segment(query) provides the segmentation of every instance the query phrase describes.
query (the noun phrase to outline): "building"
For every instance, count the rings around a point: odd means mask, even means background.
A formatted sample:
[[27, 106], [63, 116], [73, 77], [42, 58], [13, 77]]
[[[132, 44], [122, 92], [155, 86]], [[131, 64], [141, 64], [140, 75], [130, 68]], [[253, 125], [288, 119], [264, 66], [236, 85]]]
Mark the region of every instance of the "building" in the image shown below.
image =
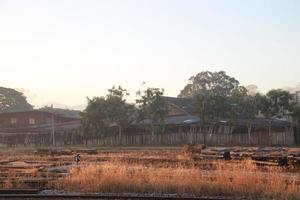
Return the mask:
[[[190, 98], [165, 97], [163, 97], [167, 103], [168, 107], [168, 114], [165, 120], [167, 125], [181, 125], [186, 126], [199, 124], [201, 119], [196, 114], [194, 104], [194, 100]], [[262, 129], [267, 126], [268, 128], [269, 120], [262, 115], [257, 115], [251, 122], [253, 126], [258, 129]], [[284, 128], [290, 126], [289, 121], [285, 119], [279, 119], [275, 117], [272, 120], [272, 126], [275, 128]], [[246, 127], [247, 123], [247, 119], [246, 119], [241, 115], [235, 122], [235, 127]], [[218, 124], [222, 126], [228, 125], [228, 119], [222, 119], [219, 121], [214, 123], [215, 125]], [[300, 104], [300, 92], [296, 95], [298, 95], [298, 101]], [[240, 129], [235, 131], [241, 131]]]
[[42, 110], [35, 110], [19, 112], [12, 112], [0, 113], [0, 145], [13, 146], [25, 146], [29, 145], [37, 146], [62, 145], [70, 145], [81, 144], [82, 141], [80, 137], [79, 130], [80, 122], [79, 111], [77, 116], [73, 114], [77, 112], [59, 109], [52, 109], [52, 111]]
[[194, 103], [192, 99], [187, 98], [167, 97], [163, 97], [166, 102], [167, 102], [168, 108], [168, 114], [165, 120], [167, 125], [182, 125], [193, 124], [197, 123], [201, 120], [196, 116], [194, 108]]
[[40, 125], [45, 125], [55, 123], [53, 124], [59, 123], [63, 123], [67, 122], [78, 121], [78, 118], [66, 116], [46, 111], [38, 110], [31, 110], [33, 111], [14, 112], [0, 113], [0, 128], [18, 128], [31, 126]]

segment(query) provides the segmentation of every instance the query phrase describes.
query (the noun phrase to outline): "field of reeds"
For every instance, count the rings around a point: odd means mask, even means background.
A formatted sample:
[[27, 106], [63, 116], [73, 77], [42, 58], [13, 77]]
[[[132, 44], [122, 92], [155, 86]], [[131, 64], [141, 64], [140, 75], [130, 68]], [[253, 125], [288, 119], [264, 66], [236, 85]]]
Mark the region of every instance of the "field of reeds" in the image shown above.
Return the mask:
[[[276, 164], [255, 162], [248, 156], [238, 159], [224, 160], [211, 149], [192, 149], [185, 147], [181, 149], [153, 149], [131, 150], [76, 150], [46, 151], [8, 152], [0, 154], [0, 166], [1, 172], [7, 172], [6, 180], [2, 177], [2, 188], [12, 188], [37, 187], [44, 188], [83, 193], [142, 194], [163, 195], [170, 194], [180, 196], [198, 196], [245, 197], [251, 199], [300, 199], [300, 170], [298, 166], [280, 166]], [[76, 153], [81, 153], [81, 162], [77, 165], [72, 158]], [[246, 152], [238, 150], [239, 155], [246, 155], [253, 152], [249, 150]], [[280, 153], [279, 151], [271, 151], [273, 155]], [[12, 182], [17, 177], [18, 182]]]

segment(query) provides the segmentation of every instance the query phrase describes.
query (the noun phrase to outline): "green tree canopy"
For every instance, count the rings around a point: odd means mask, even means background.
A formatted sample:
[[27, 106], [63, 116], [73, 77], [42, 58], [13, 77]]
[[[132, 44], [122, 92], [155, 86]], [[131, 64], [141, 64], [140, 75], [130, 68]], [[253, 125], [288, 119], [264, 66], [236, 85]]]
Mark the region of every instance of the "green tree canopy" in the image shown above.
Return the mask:
[[235, 88], [239, 85], [239, 81], [238, 81], [234, 78], [227, 75], [226, 72], [222, 71], [217, 72], [203, 71], [194, 76], [190, 77], [189, 82], [180, 93], [178, 96], [181, 97], [191, 97], [195, 96], [195, 95], [205, 91], [209, 91], [215, 94], [216, 95], [224, 96], [228, 96], [234, 88]]
[[119, 131], [119, 137], [122, 133], [122, 130], [128, 126], [133, 122], [134, 118], [133, 113], [134, 115], [134, 106], [130, 104], [126, 103], [126, 98], [129, 94], [126, 89], [123, 89], [120, 85], [117, 89], [114, 85], [113, 87], [107, 91], [109, 92], [106, 97], [95, 97], [92, 99], [88, 99], [88, 104], [85, 110], [81, 114], [82, 119], [81, 120], [82, 127], [85, 132], [93, 135], [100, 134], [104, 134], [108, 127], [118, 126]]
[[139, 98], [135, 100], [138, 107], [139, 113], [139, 120], [145, 120], [149, 121], [150, 126], [152, 134], [154, 134], [155, 128], [155, 126], [164, 124], [164, 120], [167, 115], [168, 111], [168, 109], [167, 102], [162, 98], [164, 91], [163, 89], [157, 88], [147, 88], [146, 90], [142, 91], [138, 91], [137, 94]]
[[266, 98], [268, 99], [271, 112], [272, 115], [283, 115], [287, 114], [292, 111], [291, 110], [293, 106], [292, 99], [292, 95], [287, 91], [285, 91], [281, 89], [273, 89], [275, 90], [271, 90], [266, 94]]
[[259, 105], [260, 102], [258, 98], [258, 93], [257, 95], [249, 94], [248, 90], [244, 87], [243, 86], [239, 86], [234, 89], [233, 89], [231, 94], [229, 97], [229, 101], [232, 109], [231, 110], [231, 117], [234, 118], [242, 118], [250, 120], [254, 119], [255, 115], [258, 114], [260, 106]]
[[108, 121], [112, 124], [116, 124], [118, 126], [119, 130], [119, 135], [120, 137], [122, 133], [122, 129], [123, 129], [129, 126], [134, 120], [134, 105], [126, 103], [126, 97], [130, 95], [129, 94], [126, 89], [123, 89], [120, 85], [117, 89], [114, 85], [109, 91], [108, 89], [109, 93], [106, 97], [106, 102], [107, 106], [106, 111], [107, 109], [107, 117]]
[[13, 89], [9, 88], [0, 87], [0, 112], [8, 112], [25, 111], [32, 110], [33, 108], [33, 106], [28, 103], [25, 96], [20, 92]]
[[224, 96], [216, 94], [211, 92], [203, 91], [204, 92], [198, 94], [194, 96], [195, 106], [195, 110], [198, 114], [203, 125], [206, 123], [226, 118], [228, 115], [229, 107], [228, 102], [228, 98]]
[[107, 112], [106, 107], [107, 109], [107, 103], [104, 97], [94, 97], [91, 99], [87, 98], [88, 103], [86, 109], [82, 112], [81, 113], [81, 126], [83, 130], [85, 136], [89, 136], [91, 137], [95, 136], [99, 134], [104, 134], [105, 129], [109, 126], [109, 123], [107, 119]]

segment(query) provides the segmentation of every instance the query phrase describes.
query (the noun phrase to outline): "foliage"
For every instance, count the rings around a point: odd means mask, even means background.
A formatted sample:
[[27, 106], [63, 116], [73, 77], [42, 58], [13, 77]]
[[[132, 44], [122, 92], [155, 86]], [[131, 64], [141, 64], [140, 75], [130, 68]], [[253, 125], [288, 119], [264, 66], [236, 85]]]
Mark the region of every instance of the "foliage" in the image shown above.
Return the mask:
[[228, 107], [227, 98], [224, 96], [216, 94], [206, 91], [203, 92], [198, 94], [194, 96], [195, 106], [195, 110], [198, 114], [203, 124], [213, 121], [223, 119], [227, 116], [228, 112]]
[[296, 141], [296, 142], [300, 143], [300, 106], [299, 104], [295, 104], [292, 108], [292, 112], [291, 115], [293, 119], [293, 121], [297, 128], [296, 129], [296, 135], [295, 133], [296, 139], [295, 137]]
[[0, 112], [8, 112], [25, 111], [32, 110], [33, 108], [33, 106], [28, 103], [25, 96], [23, 95], [24, 94], [13, 89], [9, 88], [0, 87]]
[[137, 94], [139, 97], [136, 101], [138, 108], [139, 112], [139, 116], [138, 117], [139, 121], [149, 121], [149, 122], [150, 127], [153, 134], [156, 125], [160, 126], [164, 124], [164, 120], [167, 115], [168, 111], [167, 102], [162, 98], [164, 91], [163, 89], [157, 88], [147, 88], [146, 90], [142, 91], [138, 91]]
[[90, 136], [92, 137], [97, 135], [98, 134], [104, 134], [105, 128], [107, 128], [109, 125], [107, 118], [107, 112], [106, 107], [107, 109], [107, 103], [104, 97], [94, 97], [91, 99], [87, 98], [88, 104], [86, 108], [81, 114], [81, 126], [85, 135], [86, 136]]
[[275, 90], [270, 90], [266, 95], [266, 96], [268, 99], [270, 106], [271, 114], [276, 115], [283, 115], [288, 114], [291, 110], [293, 106], [293, 103], [291, 103], [292, 98], [291, 94], [287, 91], [281, 90], [282, 89], [277, 89]]
[[107, 131], [108, 127], [117, 126], [119, 129], [119, 133], [121, 136], [121, 131], [133, 122], [134, 106], [126, 103], [126, 96], [128, 96], [127, 90], [122, 88], [120, 85], [117, 89], [115, 86], [108, 90], [109, 94], [105, 97], [95, 97], [92, 99], [88, 99], [88, 104], [85, 110], [81, 114], [81, 121], [82, 127], [84, 132], [94, 135], [99, 134], [103, 134]]
[[114, 85], [109, 91], [108, 89], [109, 93], [106, 98], [106, 102], [107, 106], [106, 108], [107, 116], [109, 123], [118, 125], [119, 131], [120, 136], [121, 134], [121, 130], [129, 126], [134, 120], [134, 105], [133, 105], [126, 103], [126, 97], [130, 95], [129, 94], [126, 89], [123, 89], [120, 85], [117, 89]]
[[252, 120], [259, 111], [260, 106], [259, 105], [259, 94], [254, 95], [252, 94], [250, 95], [245, 87], [241, 86], [239, 86], [233, 90], [231, 95], [229, 98], [230, 104], [232, 109], [231, 110], [231, 116], [233, 116], [233, 118], [244, 118], [250, 120]]
[[292, 111], [291, 116], [295, 119], [300, 119], [300, 105], [295, 105], [292, 107]]
[[190, 77], [189, 82], [180, 93], [178, 96], [181, 97], [192, 97], [202, 92], [206, 91], [210, 91], [216, 95], [221, 96], [228, 96], [234, 88], [236, 88], [239, 84], [239, 82], [234, 78], [227, 75], [224, 71], [215, 72], [205, 71], [204, 71], [199, 73], [195, 76]]
[[203, 123], [209, 122], [222, 119], [226, 119], [230, 122], [233, 122], [240, 118], [246, 119], [249, 123], [254, 119], [256, 114], [260, 111], [267, 119], [271, 120], [272, 117], [277, 116], [289, 115], [292, 109], [293, 104], [291, 103], [292, 97], [289, 92], [279, 89], [269, 91], [265, 96], [255, 92], [257, 91], [257, 86], [253, 85], [247, 86], [251, 91], [244, 87], [239, 85], [239, 82], [234, 78], [229, 76], [223, 71], [216, 72], [204, 71], [192, 76], [189, 80], [189, 82], [180, 93], [178, 97], [192, 97], [195, 102], [195, 109]]

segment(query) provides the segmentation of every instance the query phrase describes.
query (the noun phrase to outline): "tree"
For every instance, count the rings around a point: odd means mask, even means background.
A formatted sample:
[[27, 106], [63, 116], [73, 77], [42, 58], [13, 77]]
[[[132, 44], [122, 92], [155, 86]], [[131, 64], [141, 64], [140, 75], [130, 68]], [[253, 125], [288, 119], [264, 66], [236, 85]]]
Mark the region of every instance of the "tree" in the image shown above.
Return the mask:
[[280, 90], [282, 89], [277, 89], [275, 90], [270, 90], [266, 95], [270, 102], [273, 116], [274, 115], [284, 115], [288, 114], [291, 110], [293, 105], [291, 99], [292, 101], [292, 96], [288, 91]]
[[241, 86], [239, 86], [233, 90], [231, 95], [230, 97], [230, 101], [233, 109], [231, 111], [231, 116], [233, 116], [235, 122], [238, 118], [243, 119], [247, 120], [246, 121], [247, 130], [248, 134], [248, 139], [250, 145], [251, 143], [251, 135], [253, 120], [254, 120], [256, 115], [259, 111], [260, 106], [259, 103], [260, 103], [259, 98], [259, 94], [253, 95], [255, 94], [249, 94], [249, 92], [245, 87]]
[[295, 138], [297, 143], [299, 144], [300, 140], [300, 105], [295, 104], [292, 108], [292, 112], [291, 115], [293, 119], [293, 121], [296, 126]]
[[25, 96], [23, 95], [24, 94], [13, 89], [8, 88], [0, 87], [0, 112], [8, 112], [25, 111], [32, 110], [33, 108], [33, 106], [28, 103]]
[[279, 89], [275, 89], [277, 90], [271, 90], [264, 96], [259, 97], [261, 107], [260, 108], [260, 109], [262, 113], [268, 120], [268, 125], [269, 135], [271, 134], [272, 122], [272, 118], [276, 116], [279, 116], [288, 115], [291, 111], [293, 105], [291, 99], [292, 101], [292, 97], [290, 93], [286, 91]]
[[109, 126], [109, 123], [107, 119], [107, 103], [104, 97], [95, 97], [91, 99], [87, 98], [88, 104], [86, 108], [82, 113], [81, 111], [81, 126], [83, 130], [85, 136], [90, 137], [94, 137], [98, 135], [99, 134], [104, 134], [105, 129]]
[[180, 93], [178, 96], [181, 97], [192, 97], [195, 95], [205, 91], [211, 91], [211, 92], [221, 96], [228, 96], [234, 88], [236, 88], [239, 84], [239, 82], [234, 78], [227, 75], [226, 72], [222, 71], [216, 72], [204, 71], [199, 73], [195, 76], [190, 77], [189, 82]]
[[121, 138], [122, 133], [122, 129], [123, 129], [129, 126], [134, 120], [134, 105], [126, 103], [126, 97], [130, 95], [129, 94], [126, 89], [123, 89], [120, 85], [117, 89], [114, 85], [109, 91], [108, 89], [109, 93], [106, 98], [107, 110], [107, 118], [110, 123], [115, 124], [118, 126], [119, 138]]
[[227, 116], [228, 106], [227, 101], [227, 97], [217, 94], [213, 93], [210, 91], [204, 91], [196, 95], [192, 98], [194, 99], [195, 111], [198, 115], [200, 119], [200, 125], [202, 130], [204, 130], [204, 145], [206, 142], [206, 130], [207, 126], [205, 125], [209, 124], [208, 129], [209, 127], [209, 132], [211, 132], [212, 133], [215, 126], [215, 122], [217, 122], [223, 119]]
[[268, 132], [270, 137], [271, 132], [272, 122], [272, 117], [277, 113], [275, 112], [274, 111], [274, 110], [272, 106], [272, 103], [270, 98], [266, 96], [259, 96], [258, 98], [260, 102], [260, 110], [261, 112], [268, 121]]
[[149, 86], [146, 90], [137, 92], [138, 99], [136, 99], [136, 103], [138, 107], [139, 113], [139, 121], [144, 121], [144, 123], [149, 124], [152, 135], [153, 137], [155, 132], [155, 127], [160, 127], [165, 124], [164, 123], [165, 117], [166, 117], [168, 112], [168, 108], [167, 103], [162, 97], [164, 93], [164, 90], [159, 88], [149, 88]]
[[212, 121], [216, 118], [216, 114], [214, 111], [214, 103], [213, 99], [214, 97], [212, 93], [205, 91], [195, 95], [194, 98], [195, 111], [198, 115], [200, 118], [200, 120], [202, 127], [207, 123]]
[[133, 121], [134, 105], [126, 103], [126, 98], [129, 94], [126, 89], [123, 89], [120, 85], [117, 89], [114, 85], [112, 88], [108, 90], [109, 93], [104, 97], [95, 97], [92, 99], [88, 99], [88, 103], [87, 107], [81, 114], [81, 123], [84, 131], [94, 136], [98, 134], [103, 134], [110, 127], [117, 126], [118, 128], [119, 138], [121, 138], [122, 130], [130, 125]]

